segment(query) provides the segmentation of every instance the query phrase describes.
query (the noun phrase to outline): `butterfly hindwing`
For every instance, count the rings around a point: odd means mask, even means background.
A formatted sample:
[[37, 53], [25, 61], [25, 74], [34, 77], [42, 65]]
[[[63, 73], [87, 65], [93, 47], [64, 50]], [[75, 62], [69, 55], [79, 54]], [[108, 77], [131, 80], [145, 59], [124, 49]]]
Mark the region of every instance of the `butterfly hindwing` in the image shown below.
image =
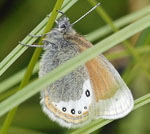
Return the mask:
[[[89, 122], [92, 118], [91, 109], [93, 102], [93, 92], [91, 84], [87, 70], [85, 66], [81, 66], [72, 72], [68, 74], [59, 80], [48, 86], [48, 87], [41, 91], [41, 99], [42, 97], [41, 103], [43, 107], [43, 111], [53, 120], [66, 127], [71, 128], [75, 128], [83, 125]], [[42, 63], [41, 67], [42, 71], [41, 75], [42, 75], [45, 68], [44, 69], [45, 64], [43, 65]]]

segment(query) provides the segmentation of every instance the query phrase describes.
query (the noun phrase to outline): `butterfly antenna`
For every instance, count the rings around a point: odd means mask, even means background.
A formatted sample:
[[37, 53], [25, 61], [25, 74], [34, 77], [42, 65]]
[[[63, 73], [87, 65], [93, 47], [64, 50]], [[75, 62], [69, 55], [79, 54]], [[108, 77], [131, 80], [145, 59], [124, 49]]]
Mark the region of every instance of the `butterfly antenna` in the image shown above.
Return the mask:
[[56, 10], [57, 12], [63, 15], [65, 14], [61, 11], [59, 10], [58, 10]]
[[75, 24], [87, 15], [94, 10], [101, 4], [99, 3], [96, 5], [87, 12], [77, 20], [70, 25], [74, 25]]

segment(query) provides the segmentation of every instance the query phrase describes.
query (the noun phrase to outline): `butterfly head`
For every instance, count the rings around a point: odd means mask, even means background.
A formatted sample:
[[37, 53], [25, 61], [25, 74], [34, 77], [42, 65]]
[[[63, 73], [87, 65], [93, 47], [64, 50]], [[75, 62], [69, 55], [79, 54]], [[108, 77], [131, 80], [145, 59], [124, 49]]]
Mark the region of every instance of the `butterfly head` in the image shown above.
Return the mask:
[[72, 30], [72, 25], [71, 25], [68, 17], [64, 16], [62, 17], [56, 21], [58, 30], [60, 32], [63, 34], [70, 33], [72, 33], [73, 29]]

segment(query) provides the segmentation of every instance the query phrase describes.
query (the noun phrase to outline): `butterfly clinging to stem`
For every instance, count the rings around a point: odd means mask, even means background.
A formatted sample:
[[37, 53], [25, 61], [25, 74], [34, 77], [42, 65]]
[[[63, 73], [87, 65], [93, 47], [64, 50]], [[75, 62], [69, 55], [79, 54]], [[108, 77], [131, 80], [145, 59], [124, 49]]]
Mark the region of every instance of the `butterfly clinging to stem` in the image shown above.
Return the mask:
[[[87, 124], [91, 121], [98, 118], [111, 119], [116, 119], [121, 118], [127, 115], [132, 109], [134, 104], [132, 95], [130, 91], [116, 70], [112, 65], [103, 55], [100, 55], [87, 62], [83, 65], [77, 68], [73, 71], [45, 88], [41, 92], [41, 104], [44, 112], [54, 121], [58, 122], [62, 126], [70, 128], [77, 128]], [[56, 21], [57, 26], [48, 33], [47, 33], [42, 46], [36, 45], [24, 45], [27, 46], [38, 47], [42, 47], [45, 51], [41, 58], [39, 72], [39, 77], [43, 77], [43, 76], [68, 60], [81, 53], [87, 49], [93, 47], [92, 43], [87, 40], [81, 35], [80, 35], [73, 29], [73, 25], [83, 18], [85, 16], [96, 8], [100, 4], [98, 4], [90, 10], [78, 20], [71, 24], [68, 18], [64, 15]]]

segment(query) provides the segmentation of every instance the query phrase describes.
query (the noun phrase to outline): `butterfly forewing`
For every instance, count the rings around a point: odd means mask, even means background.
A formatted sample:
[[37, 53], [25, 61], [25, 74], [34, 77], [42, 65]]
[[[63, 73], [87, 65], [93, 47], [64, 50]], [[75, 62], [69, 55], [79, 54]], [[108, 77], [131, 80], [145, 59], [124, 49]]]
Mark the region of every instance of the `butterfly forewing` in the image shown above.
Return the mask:
[[[109, 61], [102, 55], [99, 56], [87, 62], [85, 65], [88, 71], [93, 89], [94, 94], [96, 102], [95, 112], [97, 117], [100, 117], [110, 119], [115, 119], [120, 118], [126, 115], [132, 110], [133, 106], [133, 100], [132, 95], [130, 91], [127, 86], [122, 79], [119, 74]], [[78, 47], [80, 52], [84, 51], [89, 48], [92, 47], [92, 44], [86, 40], [86, 39], [81, 36], [77, 34], [76, 36], [70, 37], [68, 38], [71, 39]]]

